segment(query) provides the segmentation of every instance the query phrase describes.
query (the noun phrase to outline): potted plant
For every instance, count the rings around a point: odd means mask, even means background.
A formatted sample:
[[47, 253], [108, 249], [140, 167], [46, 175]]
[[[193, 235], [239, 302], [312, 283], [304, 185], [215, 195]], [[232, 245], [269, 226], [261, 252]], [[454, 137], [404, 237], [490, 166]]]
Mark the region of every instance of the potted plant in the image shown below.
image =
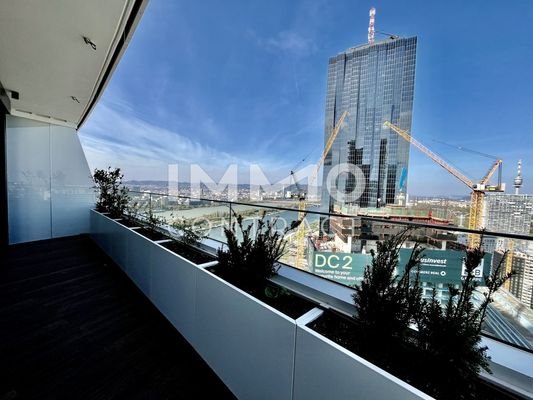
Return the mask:
[[128, 189], [122, 184], [123, 173], [122, 175], [120, 168], [113, 169], [109, 166], [108, 169], [95, 169], [92, 179], [95, 183], [94, 188], [97, 194], [96, 206], [96, 210], [101, 212], [108, 213], [113, 218], [120, 218], [124, 213], [129, 201]]
[[279, 268], [278, 262], [286, 250], [286, 243], [283, 237], [286, 233], [298, 226], [298, 220], [281, 231], [276, 229], [277, 218], [267, 219], [264, 212], [256, 224], [251, 223], [245, 228], [242, 215], [235, 214], [236, 222], [232, 223], [230, 227], [225, 227], [224, 231], [226, 238], [226, 247], [217, 250], [218, 264], [211, 269], [214, 273], [253, 296], [294, 318], [302, 315], [313, 307], [313, 303], [283, 288], [268, 280], [276, 274]]
[[[93, 188], [96, 194], [96, 199], [95, 210], [91, 214], [91, 229], [95, 241], [109, 254], [117, 252], [119, 247], [124, 247], [117, 244], [112, 246], [114, 239], [118, 234], [115, 220], [120, 219], [128, 207], [129, 197], [128, 189], [122, 183], [123, 174], [121, 172], [120, 168], [113, 168], [109, 167], [106, 169], [95, 169], [92, 178], [95, 184]], [[99, 214], [102, 218], [95, 216]]]
[[162, 246], [188, 259], [196, 264], [202, 264], [216, 260], [215, 256], [204, 251], [201, 247], [201, 240], [205, 238], [206, 236], [199, 233], [190, 220], [183, 218], [174, 218], [170, 226], [176, 233], [176, 235], [170, 235], [170, 242], [161, 243]]
[[138, 217], [141, 223], [142, 227], [136, 230], [138, 233], [154, 241], [166, 240], [170, 238], [162, 232], [162, 228], [166, 225], [166, 221], [164, 217], [156, 215], [152, 210], [151, 206], [146, 214], [141, 217]]
[[370, 265], [366, 266], [362, 282], [356, 286], [353, 298], [358, 322], [355, 334], [358, 338], [357, 342], [365, 345], [358, 348], [358, 353], [373, 362], [377, 361], [390, 371], [394, 364], [393, 360], [400, 356], [405, 342], [409, 340], [412, 330], [410, 326], [419, 320], [422, 309], [422, 292], [419, 279], [419, 268], [424, 249], [416, 241], [404, 270], [401, 275], [397, 274], [399, 259], [400, 249], [413, 233], [413, 228], [407, 228], [396, 235], [377, 243], [377, 251], [371, 250], [372, 261]]
[[130, 202], [125, 208], [121, 217], [117, 221], [121, 224], [126, 226], [130, 228], [141, 228], [142, 224], [139, 217], [139, 204], [136, 202], [132, 203]]
[[259, 392], [262, 398], [293, 399], [297, 320], [313, 308], [314, 304], [268, 281], [278, 270], [277, 262], [285, 250], [283, 234], [290, 229], [276, 230], [276, 219], [267, 219], [264, 214], [259, 220], [244, 220], [242, 216], [235, 214], [234, 224], [225, 229], [227, 245], [217, 251], [218, 264], [204, 268], [198, 268], [196, 277], [195, 330], [191, 343], [238, 398], [256, 398]]
[[423, 302], [421, 317], [418, 322], [417, 346], [420, 356], [421, 365], [431, 365], [431, 368], [420, 368], [417, 373], [417, 384], [426, 392], [439, 399], [476, 399], [479, 386], [479, 373], [483, 370], [490, 372], [487, 348], [480, 345], [482, 328], [489, 304], [493, 301], [493, 295], [503, 284], [515, 274], [513, 271], [505, 273], [502, 269], [507, 253], [485, 278], [486, 288], [482, 293], [484, 299], [476, 306], [474, 296], [477, 286], [475, 271], [486, 254], [481, 246], [482, 240], [478, 246], [467, 250], [464, 260], [465, 274], [460, 289], [449, 285], [449, 297], [445, 304], [441, 304], [434, 291], [431, 300]]
[[474, 303], [474, 294], [476, 287], [475, 271], [485, 254], [481, 246], [467, 250], [464, 258], [465, 275], [460, 288], [449, 286], [450, 295], [445, 304], [441, 304], [434, 291], [432, 298], [428, 300], [422, 298], [419, 276], [419, 266], [424, 249], [415, 244], [404, 271], [398, 276], [399, 250], [409, 236], [409, 229], [378, 243], [377, 252], [372, 252], [372, 263], [365, 268], [363, 280], [355, 289], [354, 302], [357, 313], [351, 319], [326, 312], [308, 326], [397, 377], [438, 399], [466, 399], [475, 398], [479, 372], [483, 369], [488, 370], [488, 359], [485, 348], [480, 347], [481, 327], [485, 318], [488, 305], [492, 302], [493, 295], [513, 273], [503, 274], [501, 261], [485, 279], [487, 289], [483, 294], [484, 300], [477, 307]]
[[413, 247], [404, 271], [400, 274], [397, 273], [400, 253], [400, 249], [412, 235], [413, 228], [408, 228], [377, 243], [377, 251], [371, 250], [371, 264], [365, 267], [362, 282], [356, 286], [353, 298], [356, 314], [350, 317], [330, 311], [324, 313], [309, 325], [314, 330], [344, 347], [359, 356], [396, 376], [402, 375], [396, 360], [403, 359], [405, 352], [405, 344], [409, 342], [413, 332], [411, 326], [419, 319], [422, 308], [422, 292], [419, 285], [419, 264], [424, 250], [417, 242]]

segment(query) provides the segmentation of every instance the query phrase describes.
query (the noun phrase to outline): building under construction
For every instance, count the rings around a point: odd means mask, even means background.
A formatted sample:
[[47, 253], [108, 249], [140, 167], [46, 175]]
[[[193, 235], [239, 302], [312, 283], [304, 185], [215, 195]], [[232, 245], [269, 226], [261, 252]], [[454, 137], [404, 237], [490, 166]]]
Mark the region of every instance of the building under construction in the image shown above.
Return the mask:
[[416, 210], [400, 207], [385, 207], [377, 209], [360, 209], [357, 217], [349, 218], [331, 216], [330, 221], [330, 228], [333, 235], [334, 246], [337, 251], [348, 252], [367, 252], [376, 248], [377, 241], [381, 241], [400, 232], [405, 229], [405, 225], [396, 222], [407, 222], [437, 225], [439, 228], [420, 228], [413, 232], [412, 238], [431, 247], [442, 249], [454, 248], [457, 237], [442, 230], [453, 226], [448, 219], [434, 215], [431, 211]]

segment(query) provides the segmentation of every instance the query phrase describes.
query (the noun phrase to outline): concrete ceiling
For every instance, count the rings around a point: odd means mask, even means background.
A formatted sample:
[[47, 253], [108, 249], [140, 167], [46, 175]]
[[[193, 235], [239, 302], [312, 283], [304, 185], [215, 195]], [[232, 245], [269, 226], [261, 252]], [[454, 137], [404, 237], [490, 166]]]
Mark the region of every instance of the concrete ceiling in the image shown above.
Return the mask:
[[[10, 114], [79, 128], [101, 94], [129, 41], [146, 5], [146, 0], [1, 0], [0, 7], [0, 88], [4, 87], [8, 100], [6, 105]], [[85, 42], [84, 37], [89, 38], [96, 48]]]

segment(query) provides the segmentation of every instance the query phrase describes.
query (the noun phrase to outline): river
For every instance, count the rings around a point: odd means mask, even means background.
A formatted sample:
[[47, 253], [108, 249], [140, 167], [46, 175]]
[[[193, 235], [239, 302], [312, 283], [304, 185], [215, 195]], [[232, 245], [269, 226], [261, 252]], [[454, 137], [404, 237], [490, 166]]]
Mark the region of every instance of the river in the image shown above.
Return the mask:
[[[236, 220], [233, 214], [230, 222], [229, 213], [229, 207], [226, 205], [215, 205], [217, 206], [199, 207], [183, 210], [165, 211], [153, 212], [158, 216], [164, 217], [168, 222], [174, 217], [180, 217], [199, 222], [209, 220], [211, 228], [206, 233], [209, 237], [216, 240], [225, 241], [223, 226], [230, 226], [228, 225]], [[245, 228], [259, 219], [262, 211], [267, 211], [265, 221], [271, 221], [276, 218], [275, 228], [281, 231], [288, 227], [294, 221], [298, 220], [298, 210], [293, 211], [279, 210], [248, 205], [240, 205], [232, 204], [232, 211], [237, 214], [242, 214], [244, 218], [243, 228]], [[318, 215], [314, 214], [308, 214], [306, 217], [306, 225], [318, 221]]]

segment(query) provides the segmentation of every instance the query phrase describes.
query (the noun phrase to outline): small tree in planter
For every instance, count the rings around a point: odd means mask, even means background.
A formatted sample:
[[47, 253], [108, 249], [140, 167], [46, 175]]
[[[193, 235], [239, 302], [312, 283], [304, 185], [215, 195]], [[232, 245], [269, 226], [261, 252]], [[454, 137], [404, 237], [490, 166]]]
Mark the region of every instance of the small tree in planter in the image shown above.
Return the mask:
[[150, 206], [147, 214], [144, 215], [139, 219], [143, 227], [137, 231], [139, 233], [147, 237], [152, 240], [160, 240], [169, 239], [168, 236], [161, 232], [161, 228], [166, 224], [166, 220], [164, 218], [153, 213], [153, 212]]
[[[217, 254], [219, 264], [211, 269], [224, 279], [257, 298], [295, 318], [301, 315], [314, 306], [310, 303], [267, 280], [277, 274], [279, 267], [277, 263], [284, 253], [286, 246], [283, 236], [289, 231], [296, 228], [300, 222], [294, 221], [280, 233], [275, 227], [278, 219], [265, 220], [266, 213], [263, 213], [262, 217], [258, 220], [256, 230], [252, 233], [254, 225], [250, 224], [244, 229], [242, 216], [234, 214], [236, 218], [236, 225], [234, 221], [230, 228], [224, 228], [227, 241], [227, 249], [218, 249]], [[238, 234], [236, 226], [239, 228], [242, 238]]]
[[125, 209], [122, 218], [123, 223], [128, 226], [131, 227], [136, 226], [140, 226], [139, 217], [139, 206], [138, 202], [134, 202], [133, 204], [128, 204]]
[[424, 249], [417, 243], [413, 248], [409, 259], [402, 274], [398, 276], [397, 271], [400, 249], [412, 232], [413, 228], [408, 228], [403, 231], [377, 244], [377, 252], [371, 251], [372, 260], [371, 264], [365, 268], [363, 279], [360, 285], [356, 286], [353, 297], [357, 313], [357, 340], [360, 344], [359, 349], [360, 354], [372, 361], [377, 362], [385, 369], [394, 369], [394, 360], [402, 354], [406, 343], [410, 341], [412, 331], [409, 326], [420, 319], [422, 308], [422, 293], [419, 282], [419, 269], [420, 261]]
[[118, 217], [122, 216], [129, 202], [129, 197], [128, 190], [122, 183], [123, 174], [121, 174], [120, 168], [113, 169], [109, 166], [108, 169], [95, 169], [93, 177], [95, 184], [94, 188], [97, 194], [96, 210], [102, 212], [107, 212], [113, 217]]
[[178, 237], [171, 236], [172, 241], [161, 245], [197, 264], [201, 264], [215, 260], [214, 256], [200, 249], [200, 241], [207, 236], [201, 235], [194, 227], [190, 221], [184, 218], [177, 218], [171, 223], [171, 227], [180, 232]]
[[195, 228], [190, 220], [183, 218], [175, 218], [170, 226], [180, 232], [180, 236], [176, 239], [183, 243], [191, 246], [198, 247], [200, 241], [206, 237], [206, 236], [199, 233]]
[[151, 208], [150, 208], [147, 215], [144, 216], [143, 220], [145, 227], [145, 228], [154, 233], [159, 232], [160, 229], [166, 224], [166, 220], [162, 217], [154, 214]]
[[[365, 269], [363, 282], [357, 287], [354, 299], [358, 315], [357, 341], [365, 345], [357, 347], [363, 355], [384, 368], [408, 381], [427, 393], [439, 399], [475, 399], [479, 372], [483, 369], [489, 371], [487, 349], [479, 345], [481, 338], [481, 328], [494, 293], [512, 276], [513, 272], [505, 274], [501, 270], [505, 256], [485, 279], [487, 287], [483, 300], [477, 307], [474, 303], [474, 295], [477, 285], [475, 272], [485, 255], [480, 243], [476, 248], [466, 250], [464, 261], [465, 275], [460, 288], [449, 286], [449, 299], [443, 306], [437, 298], [435, 289], [429, 301], [423, 299], [419, 282], [419, 266], [423, 251], [417, 244], [413, 250], [401, 277], [395, 274], [400, 248], [408, 236], [409, 229], [397, 235], [379, 243], [377, 254], [372, 253], [372, 265]], [[410, 326], [416, 327], [418, 332], [411, 330]]]
[[420, 386], [429, 394], [439, 399], [475, 399], [478, 377], [482, 369], [490, 372], [488, 361], [487, 348], [480, 346], [482, 325], [485, 319], [488, 306], [493, 300], [493, 295], [507, 280], [511, 278], [514, 272], [502, 273], [502, 266], [508, 252], [485, 278], [487, 289], [483, 294], [484, 299], [479, 306], [474, 305], [473, 298], [477, 286], [475, 271], [482, 261], [485, 254], [480, 243], [477, 247], [467, 250], [464, 262], [466, 275], [462, 282], [461, 289], [449, 286], [450, 296], [444, 306], [436, 299], [435, 290], [431, 300], [424, 303], [422, 317], [418, 323], [419, 337], [419, 347], [422, 353], [421, 365], [430, 365], [430, 368], [421, 368], [417, 376]]
[[[230, 228], [225, 227], [224, 231], [227, 241], [227, 250], [219, 249], [217, 253], [221, 274], [230, 281], [249, 287], [260, 285], [267, 279], [275, 275], [278, 268], [276, 264], [285, 252], [286, 244], [281, 233], [275, 229], [277, 219], [265, 221], [265, 213], [257, 222], [256, 234], [252, 234], [253, 224], [243, 227], [243, 215], [235, 215], [238, 227], [242, 236], [240, 240], [234, 221]], [[284, 230], [284, 234], [294, 227], [290, 226]]]
[[479, 305], [475, 306], [476, 270], [485, 254], [481, 246], [466, 251], [464, 279], [460, 288], [450, 287], [450, 298], [443, 306], [436, 297], [435, 291], [431, 300], [423, 300], [419, 280], [419, 266], [423, 250], [416, 244], [402, 275], [396, 275], [400, 247], [409, 236], [409, 229], [378, 244], [377, 252], [372, 252], [372, 264], [365, 268], [363, 282], [356, 289], [354, 300], [358, 314], [351, 321], [326, 313], [310, 325], [315, 330], [404, 380], [437, 399], [475, 399], [481, 369], [488, 370], [487, 348], [480, 347], [481, 329], [489, 305], [493, 300], [493, 295], [514, 273], [503, 273], [502, 268], [505, 258], [485, 278], [487, 288]]

